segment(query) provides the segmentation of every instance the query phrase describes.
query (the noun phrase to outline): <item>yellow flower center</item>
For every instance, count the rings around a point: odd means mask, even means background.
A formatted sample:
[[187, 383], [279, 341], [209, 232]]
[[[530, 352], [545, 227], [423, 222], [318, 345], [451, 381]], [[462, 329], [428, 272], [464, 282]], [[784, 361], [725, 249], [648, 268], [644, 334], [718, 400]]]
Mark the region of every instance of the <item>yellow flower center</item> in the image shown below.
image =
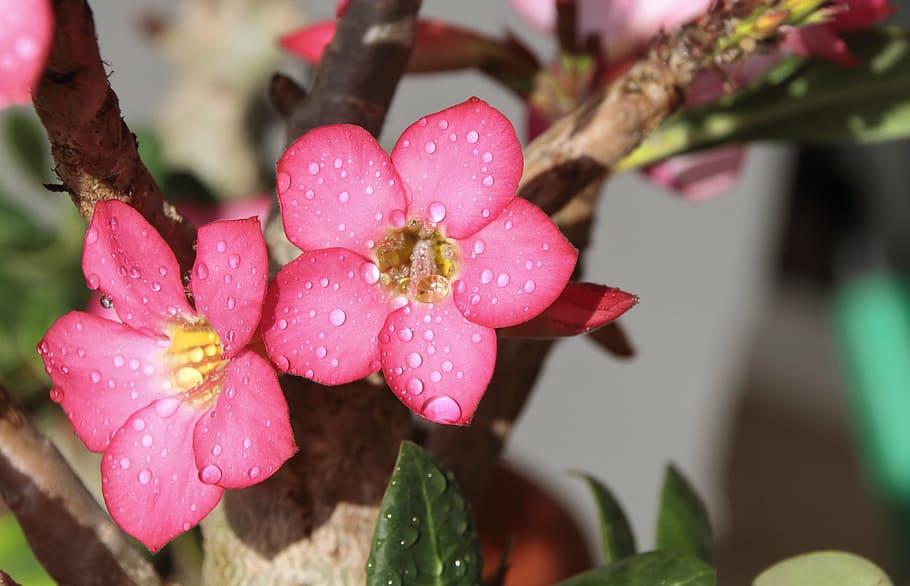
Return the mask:
[[223, 358], [223, 350], [220, 338], [205, 318], [195, 323], [180, 322], [172, 326], [169, 332], [171, 342], [166, 354], [172, 371], [170, 379], [172, 387], [178, 389], [185, 395], [185, 399], [198, 404], [208, 404], [221, 392], [224, 366], [229, 362]]
[[450, 283], [457, 271], [457, 247], [447, 239], [439, 228], [426, 226], [421, 220], [412, 217], [403, 228], [390, 229], [375, 249], [375, 259], [380, 272], [380, 282], [394, 295], [403, 295], [420, 302], [431, 303], [439, 301], [447, 295], [450, 289]]

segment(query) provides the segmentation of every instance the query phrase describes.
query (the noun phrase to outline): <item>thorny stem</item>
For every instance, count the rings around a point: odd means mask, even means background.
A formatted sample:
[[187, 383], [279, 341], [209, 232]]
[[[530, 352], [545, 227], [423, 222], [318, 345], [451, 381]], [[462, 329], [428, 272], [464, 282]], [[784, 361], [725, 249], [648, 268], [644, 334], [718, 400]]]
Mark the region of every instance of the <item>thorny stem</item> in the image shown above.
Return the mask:
[[123, 121], [117, 96], [109, 85], [97, 44], [92, 12], [85, 0], [54, 0], [55, 34], [47, 65], [33, 96], [36, 110], [47, 131], [57, 174], [83, 217], [90, 218], [97, 202], [110, 199], [119, 199], [135, 207], [162, 235], [174, 250], [182, 270], [187, 271], [192, 267], [195, 230], [165, 199], [161, 191], [139, 158], [135, 137]]
[[121, 584], [158, 585], [160, 581], [151, 564], [135, 549], [98, 505], [53, 445], [33, 428], [24, 414], [14, 406], [7, 390], [0, 386], [0, 497], [15, 515], [27, 538], [32, 551], [53, 578], [63, 584]]

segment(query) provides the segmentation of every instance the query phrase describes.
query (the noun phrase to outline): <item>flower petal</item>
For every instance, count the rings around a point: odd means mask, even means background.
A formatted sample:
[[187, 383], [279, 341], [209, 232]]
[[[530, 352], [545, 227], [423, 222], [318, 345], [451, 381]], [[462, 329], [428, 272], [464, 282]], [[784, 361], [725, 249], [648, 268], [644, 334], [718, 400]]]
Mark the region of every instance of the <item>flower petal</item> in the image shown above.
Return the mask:
[[450, 300], [435, 305], [412, 303], [390, 314], [379, 338], [383, 372], [390, 387], [405, 405], [415, 413], [435, 423], [468, 425], [492, 375], [496, 356], [496, 336], [494, 330], [467, 321]]
[[219, 477], [214, 483], [224, 488], [241, 488], [258, 483], [272, 475], [296, 450], [286, 403], [273, 368], [262, 358], [250, 350], [244, 350], [231, 361], [222, 391], [217, 400], [216, 406], [202, 417], [195, 429], [193, 442], [196, 466], [203, 472], [203, 480]]
[[389, 311], [388, 295], [378, 284], [378, 269], [363, 257], [346, 249], [335, 248], [305, 252], [280, 271], [268, 292], [262, 326], [264, 342], [270, 357], [280, 370], [304, 376], [322, 384], [335, 385], [353, 381], [379, 370], [379, 354], [376, 338]]
[[366, 130], [352, 125], [334, 125], [314, 129], [300, 138], [287, 149], [277, 164], [277, 190], [286, 233], [291, 242], [303, 250], [343, 247], [368, 256], [374, 241], [381, 238], [389, 224], [389, 216], [393, 210], [405, 210], [404, 188], [386, 153]]
[[647, 167], [644, 172], [650, 180], [657, 184], [675, 191], [685, 199], [691, 202], [707, 200], [722, 194], [731, 189], [738, 179], [745, 157], [745, 147], [738, 145], [730, 145], [676, 156], [656, 163]]
[[471, 238], [461, 241], [461, 272], [454, 285], [454, 302], [468, 320], [493, 328], [512, 326], [535, 317], [553, 302], [564, 289], [575, 266], [577, 253], [548, 216], [530, 202], [516, 197], [511, 204], [490, 224]]
[[610, 323], [637, 304], [638, 298], [617, 288], [589, 283], [570, 282], [558, 298], [537, 317], [529, 321], [501, 331], [502, 335], [530, 338], [556, 338], [586, 334]]
[[194, 428], [201, 414], [197, 408], [171, 399], [162, 399], [135, 413], [114, 435], [102, 461], [102, 492], [111, 516], [122, 529], [140, 541], [151, 551], [157, 551], [172, 538], [196, 525], [218, 502], [223, 491], [221, 487], [201, 482], [195, 463], [192, 444]]
[[172, 251], [153, 227], [134, 209], [123, 202], [112, 200], [97, 203], [85, 240], [82, 266], [89, 289], [97, 289], [113, 300], [118, 316], [131, 327], [161, 332], [163, 322], [178, 315], [194, 316], [195, 314], [187, 303], [177, 261]]
[[410, 198], [408, 216], [428, 219], [441, 225], [451, 237], [462, 238], [473, 234], [491, 221], [515, 195], [523, 164], [520, 144], [511, 123], [499, 112], [477, 97], [421, 119], [404, 131], [392, 152], [392, 160], [402, 179], [407, 185]]
[[245, 220], [231, 220], [215, 222], [198, 229], [197, 254], [192, 273], [190, 285], [197, 311], [207, 317], [221, 339], [226, 356], [231, 357], [240, 349], [247, 345], [258, 327], [268, 278], [268, 256], [258, 218], [249, 218]]
[[336, 21], [325, 21], [315, 23], [301, 28], [281, 37], [278, 41], [282, 48], [310, 65], [315, 65], [319, 63], [326, 48], [334, 37], [337, 26]]
[[75, 311], [64, 315], [55, 322], [38, 346], [38, 350], [46, 366], [55, 387], [50, 396], [61, 403], [77, 434], [91, 451], [100, 452], [107, 448], [111, 436], [131, 414], [166, 395], [167, 374], [164, 358], [168, 339], [149, 336], [124, 325], [89, 314]]
[[31, 91], [42, 73], [51, 45], [53, 29], [53, 14], [49, 0], [0, 0], [0, 110], [13, 103], [24, 103], [29, 100]]

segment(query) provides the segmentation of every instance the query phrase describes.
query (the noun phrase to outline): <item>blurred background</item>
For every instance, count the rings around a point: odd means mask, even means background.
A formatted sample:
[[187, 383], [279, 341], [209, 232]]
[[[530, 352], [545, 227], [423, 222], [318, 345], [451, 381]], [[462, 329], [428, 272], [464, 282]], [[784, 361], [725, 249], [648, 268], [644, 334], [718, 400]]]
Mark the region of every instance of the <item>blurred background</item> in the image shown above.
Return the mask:
[[[717, 560], [722, 584], [744, 584], [773, 561], [812, 549], [845, 549], [867, 557], [897, 578], [907, 575], [897, 555], [904, 530], [899, 473], [907, 438], [899, 406], [910, 403], [910, 380], [868, 363], [892, 350], [908, 364], [910, 349], [899, 344], [910, 337], [910, 300], [898, 284], [910, 266], [910, 202], [906, 190], [910, 150], [905, 142], [873, 147], [812, 149], [762, 144], [750, 147], [747, 167], [734, 191], [698, 205], [687, 202], [629, 173], [608, 182], [585, 263], [585, 279], [617, 286], [640, 296], [640, 304], [621, 320], [637, 352], [631, 360], [611, 357], [584, 339], [565, 340], [551, 355], [536, 391], [513, 435], [505, 456], [511, 465], [562, 501], [596, 552], [599, 535], [595, 507], [584, 484], [566, 473], [583, 470], [603, 480], [623, 504], [644, 549], [651, 546], [664, 467], [671, 461], [685, 474], [707, 503], [717, 539]], [[8, 218], [0, 274], [4, 299], [0, 363], [5, 384], [40, 387], [41, 366], [36, 355], [22, 368], [17, 348], [33, 346], [54, 317], [85, 302], [79, 268], [83, 225], [65, 196], [44, 192], [4, 142], [0, 146], [0, 204]], [[154, 127], [163, 115], [163, 103], [194, 48], [182, 46], [183, 58], [164, 58], [156, 15], [174, 15], [176, 1], [94, 2], [99, 41], [127, 122], [133, 129]], [[388, 147], [419, 113], [433, 112], [477, 94], [505, 113], [521, 130], [525, 114], [517, 99], [478, 73], [408, 76], [400, 86], [382, 138]], [[511, 29], [545, 58], [555, 52], [552, 42], [517, 18], [505, 2], [424, 0], [423, 13], [494, 34]], [[16, 257], [20, 249], [58, 263], [53, 283], [30, 273]], [[259, 138], [269, 153], [257, 164], [268, 165], [280, 154], [282, 127], [273, 120]], [[308, 21], [332, 18], [335, 2], [312, 0], [295, 4]], [[189, 192], [206, 187], [178, 174], [168, 189]], [[91, 460], [65, 433], [57, 438], [66, 453]], [[304, 66], [284, 57], [279, 68], [304, 81]], [[21, 397], [28, 405], [49, 404], [45, 388]], [[893, 416], [885, 427], [869, 423], [884, 403]], [[893, 390], [892, 396], [870, 398], [869, 379]], [[215, 175], [235, 165], [231, 159], [214, 161]], [[29, 111], [4, 112], [4, 127]], [[11, 233], [24, 213], [31, 225]], [[243, 75], [236, 59], [229, 80]], [[251, 36], [237, 36], [236, 43], [257, 41]]]

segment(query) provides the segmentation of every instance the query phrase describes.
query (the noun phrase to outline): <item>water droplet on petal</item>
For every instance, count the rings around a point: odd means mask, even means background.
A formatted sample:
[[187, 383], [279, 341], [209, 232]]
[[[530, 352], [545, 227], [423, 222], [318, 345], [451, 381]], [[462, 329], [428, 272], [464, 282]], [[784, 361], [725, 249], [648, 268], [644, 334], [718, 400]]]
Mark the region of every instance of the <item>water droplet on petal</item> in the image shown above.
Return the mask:
[[315, 162], [313, 162], [308, 165], [307, 170], [310, 175], [315, 175], [319, 173], [319, 164]]
[[199, 474], [199, 478], [203, 483], [210, 484], [215, 484], [221, 480], [222, 476], [222, 471], [217, 465], [209, 464], [202, 469]]
[[438, 222], [442, 221], [445, 217], [447, 212], [446, 206], [442, 203], [438, 201], [435, 201], [430, 204], [429, 209], [429, 213], [430, 219], [434, 222]]
[[378, 267], [372, 263], [368, 262], [361, 265], [360, 271], [361, 276], [366, 283], [370, 285], [377, 283], [381, 275]]
[[488, 268], [483, 271], [481, 275], [481, 284], [488, 284], [492, 282], [494, 275], [492, 270]]
[[208, 275], [208, 268], [205, 263], [201, 262], [196, 267], [196, 273], [198, 278], [202, 279], [206, 279]]
[[98, 238], [98, 232], [93, 228], [86, 233], [85, 243], [88, 245], [94, 244]]
[[260, 476], [261, 472], [260, 468], [257, 466], [253, 466], [249, 471], [248, 473], [250, 478], [254, 480]]
[[493, 155], [492, 153], [488, 151], [489, 152], [484, 152], [482, 156], [482, 161], [485, 163], [490, 163], [493, 159]]
[[214, 444], [211, 451], [213, 455], [217, 457], [220, 456], [223, 450], [221, 444]]
[[134, 420], [132, 424], [133, 429], [137, 431], [141, 431], [145, 428], [146, 424], [144, 420], [140, 418], [135, 420]]
[[104, 295], [100, 298], [100, 306], [106, 309], [110, 309], [115, 305], [111, 297]]
[[421, 412], [423, 416], [432, 421], [443, 423], [454, 423], [459, 421], [461, 417], [461, 409], [457, 402], [452, 398], [446, 395], [440, 395], [430, 399], [424, 403]]
[[219, 240], [216, 244], [216, 250], [219, 252], [225, 252], [227, 248], [227, 243], [223, 240]]
[[131, 460], [125, 457], [120, 459], [119, 464], [122, 469], [125, 470], [129, 469], [131, 465]]
[[55, 386], [51, 389], [50, 394], [50, 399], [56, 403], [60, 403], [64, 398], [64, 393], [60, 388]]
[[139, 484], [146, 485], [150, 482], [152, 475], [151, 471], [147, 469], [144, 469], [139, 472], [138, 477]]
[[236, 298], [232, 296], [229, 296], [226, 301], [226, 305], [227, 309], [232, 310], [235, 308], [236, 304]]
[[494, 178], [488, 175], [483, 178], [482, 183], [483, 187], [489, 187], [493, 186], [494, 182]]
[[485, 242], [482, 240], [478, 240], [474, 242], [473, 247], [473, 251], [477, 254], [481, 254], [485, 249]]
[[250, 448], [252, 443], [251, 439], [247, 437], [243, 441], [243, 446], [245, 449], [249, 449]]
[[404, 212], [401, 210], [396, 209], [389, 213], [389, 220], [393, 227], [400, 228], [404, 226], [406, 218]]
[[349, 200], [349, 192], [345, 191], [341, 191], [338, 196], [338, 199], [340, 203], [347, 203]]
[[233, 269], [239, 268], [241, 259], [239, 255], [235, 254], [229, 255], [229, 266]]
[[102, 378], [102, 375], [97, 371], [91, 371], [90, 374], [90, 378], [92, 382], [96, 384], [101, 382]]
[[171, 416], [176, 412], [180, 402], [178, 399], [170, 397], [158, 401], [155, 405], [155, 410], [158, 415], [163, 418], [167, 418]]
[[529, 279], [525, 282], [523, 286], [523, 290], [527, 293], [531, 293], [535, 290], [536, 286], [536, 284], [534, 280]]
[[330, 312], [329, 316], [329, 320], [331, 324], [335, 326], [339, 326], [343, 325], [346, 319], [346, 315], [344, 311], [340, 309], [335, 309]]
[[413, 337], [413, 331], [409, 328], [403, 328], [397, 331], [397, 337], [402, 341], [406, 342], [410, 341]]
[[283, 194], [287, 191], [290, 186], [291, 182], [291, 177], [286, 171], [280, 171], [277, 176], [277, 190], [279, 194]]
[[278, 355], [274, 360], [276, 367], [282, 372], [287, 372], [290, 366], [289, 361], [287, 357], [283, 355]]
[[325, 346], [318, 346], [315, 350], [315, 354], [318, 358], [322, 359], [323, 357], [324, 359], [327, 354], [327, 350]]
[[430, 141], [425, 144], [425, 152], [429, 154], [431, 154], [435, 152], [436, 148], [436, 143], [432, 141]]
[[497, 285], [501, 287], [503, 287], [507, 286], [510, 281], [509, 275], [506, 273], [501, 273], [497, 278]]
[[141, 439], [141, 443], [143, 447], [150, 448], [153, 443], [153, 439], [151, 435], [149, 434], [145, 434]]
[[406, 387], [409, 392], [414, 395], [418, 395], [422, 393], [424, 389], [424, 384], [420, 379], [416, 378], [412, 378], [406, 383]]
[[467, 133], [466, 138], [467, 142], [471, 144], [473, 144], [477, 142], [479, 138], [479, 136], [477, 132], [473, 130], [472, 130]]
[[412, 368], [416, 368], [420, 366], [422, 362], [422, 358], [420, 354], [415, 352], [411, 353], [407, 356], [407, 361], [408, 365]]

